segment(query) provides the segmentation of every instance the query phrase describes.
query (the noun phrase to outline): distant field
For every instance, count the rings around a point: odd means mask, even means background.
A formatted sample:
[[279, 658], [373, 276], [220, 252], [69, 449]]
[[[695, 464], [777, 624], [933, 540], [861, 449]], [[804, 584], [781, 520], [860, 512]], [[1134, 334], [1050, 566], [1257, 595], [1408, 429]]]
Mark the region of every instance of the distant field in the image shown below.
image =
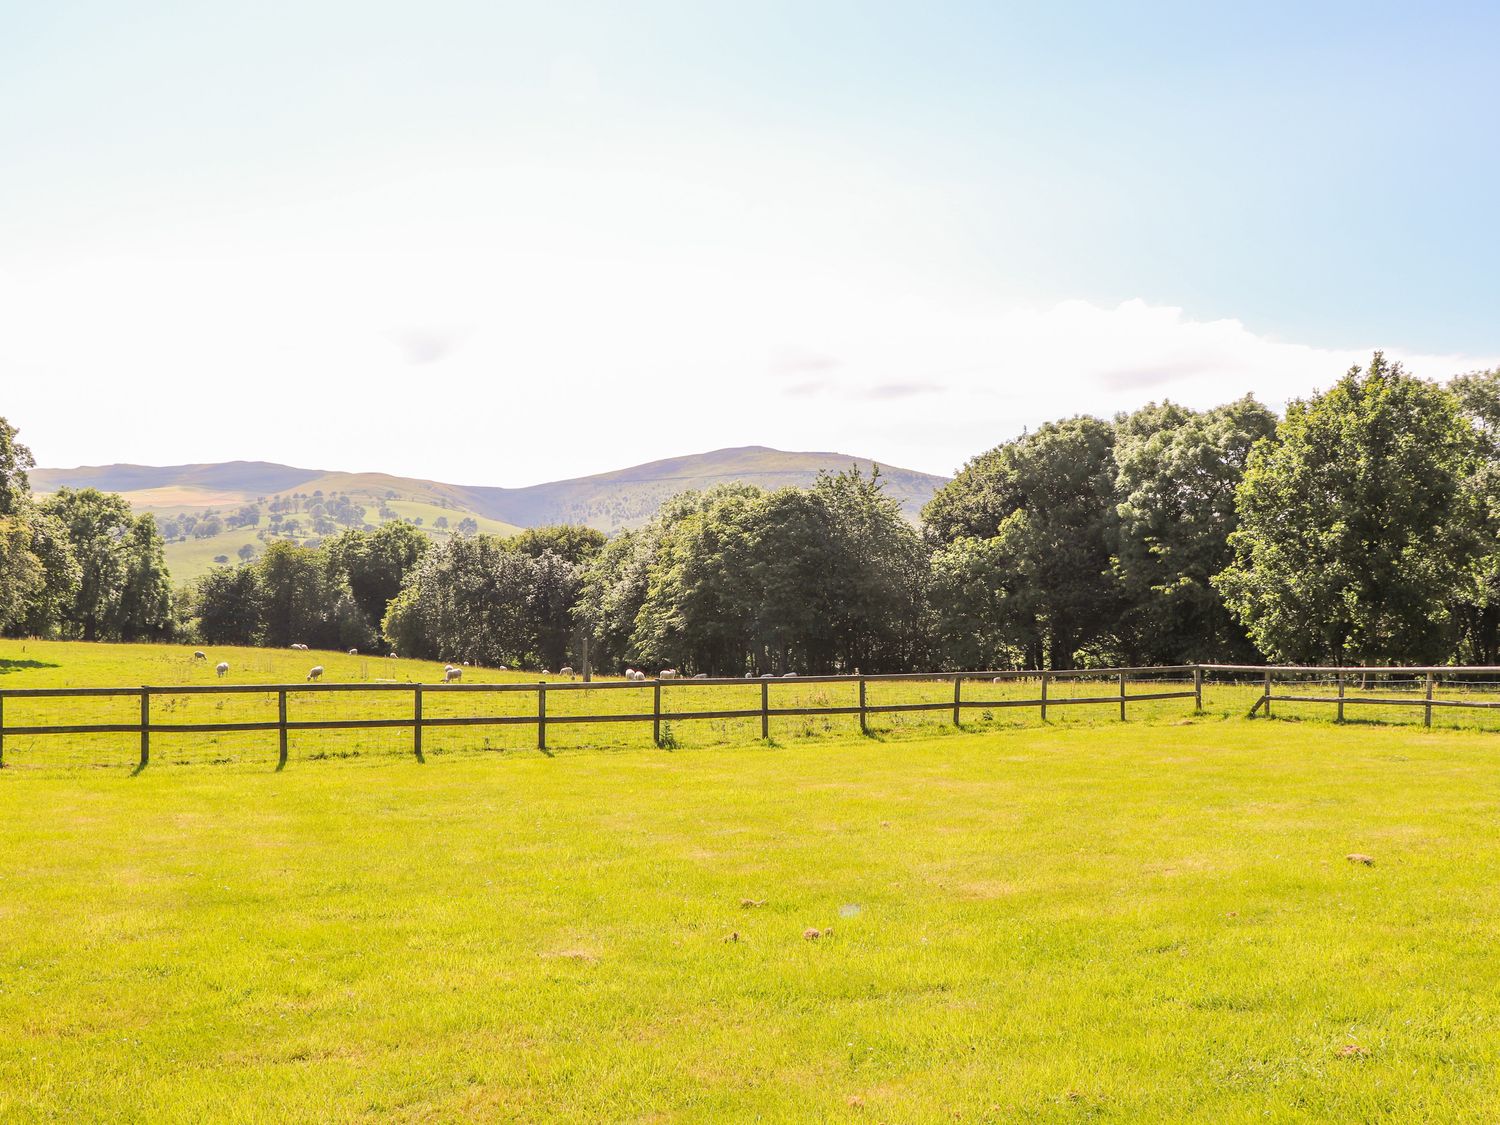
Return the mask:
[[[933, 729], [682, 752], [457, 754], [301, 763], [277, 775], [260, 752], [186, 769], [7, 768], [0, 780], [0, 1121], [1029, 1121], [1482, 1121], [1500, 1104], [1500, 1017], [1492, 987], [1500, 968], [1500, 742], [1479, 732], [1178, 718], [1153, 722], [1086, 722], [951, 734]], [[117, 657], [6, 645], [5, 684], [118, 677]], [[274, 652], [236, 675], [277, 675], [306, 659]], [[189, 672], [165, 651], [133, 680]]]

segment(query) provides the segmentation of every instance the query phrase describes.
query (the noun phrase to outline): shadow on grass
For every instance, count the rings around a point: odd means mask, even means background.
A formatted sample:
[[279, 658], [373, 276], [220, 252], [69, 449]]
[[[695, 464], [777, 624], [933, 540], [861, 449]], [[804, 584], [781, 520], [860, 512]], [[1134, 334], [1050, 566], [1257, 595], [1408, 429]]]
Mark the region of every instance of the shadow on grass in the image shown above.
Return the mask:
[[35, 660], [24, 660], [0, 659], [0, 675], [37, 669], [61, 667], [59, 664]]

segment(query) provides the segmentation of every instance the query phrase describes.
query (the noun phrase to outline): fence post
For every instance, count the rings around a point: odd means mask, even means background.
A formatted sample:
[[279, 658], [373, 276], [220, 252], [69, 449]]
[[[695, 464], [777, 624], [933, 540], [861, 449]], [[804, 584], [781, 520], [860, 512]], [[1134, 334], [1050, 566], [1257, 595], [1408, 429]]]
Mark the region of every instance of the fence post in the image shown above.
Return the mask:
[[142, 770], [149, 764], [149, 707], [150, 693], [149, 688], [142, 686], [140, 693], [140, 758], [138, 770]]
[[1119, 703], [1120, 721], [1126, 721], [1126, 674], [1122, 671], [1118, 677], [1120, 702]]
[[422, 743], [423, 711], [423, 686], [419, 683], [414, 686], [413, 750], [416, 760], [420, 763], [425, 763]]
[[1194, 675], [1195, 712], [1201, 713], [1202, 707], [1203, 671], [1201, 666], [1195, 666]]
[[4, 693], [0, 690], [0, 769], [4, 769]]
[[1271, 674], [1268, 669], [1264, 674], [1263, 701], [1264, 710], [1267, 717], [1271, 717], [1272, 712], [1271, 699]]
[[284, 688], [278, 690], [279, 751], [277, 770], [282, 770], [286, 766], [288, 758], [288, 725], [287, 693]]
[[538, 749], [546, 751], [546, 681], [540, 681], [538, 685]]
[[858, 685], [859, 707], [859, 720], [861, 735], [869, 735], [867, 719], [866, 686], [866, 678], [860, 675]]
[[653, 697], [653, 742], [659, 749], [662, 745], [661, 736], [661, 683], [658, 679], [654, 684]]
[[1424, 726], [1430, 727], [1432, 719], [1432, 703], [1434, 687], [1434, 674], [1429, 671], [1426, 675], [1426, 693], [1425, 691], [1426, 704], [1424, 710]]
[[1338, 696], [1337, 713], [1337, 717], [1336, 721], [1341, 724], [1344, 720], [1344, 699], [1346, 687], [1346, 680], [1344, 671], [1340, 671], [1337, 675], [1337, 692]]
[[761, 718], [762, 740], [769, 740], [769, 681], [761, 679]]
[[953, 724], [957, 727], [961, 726], [961, 694], [962, 674], [955, 674], [954, 681], [953, 720]]
[[1042, 722], [1046, 722], [1047, 718], [1047, 713], [1049, 674], [1046, 670], [1042, 670], [1041, 675], [1040, 712], [1040, 718]]

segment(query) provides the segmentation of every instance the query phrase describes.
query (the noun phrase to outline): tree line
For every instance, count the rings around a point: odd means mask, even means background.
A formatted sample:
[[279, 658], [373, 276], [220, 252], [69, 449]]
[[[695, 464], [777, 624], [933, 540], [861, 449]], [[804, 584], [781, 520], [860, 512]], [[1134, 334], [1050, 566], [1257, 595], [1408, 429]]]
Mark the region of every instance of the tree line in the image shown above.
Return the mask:
[[121, 497], [67, 488], [38, 502], [26, 488], [31, 456], [0, 420], [0, 629], [6, 633], [134, 640], [174, 636], [207, 642], [397, 650], [403, 655], [536, 669], [580, 664], [585, 650], [601, 672], [636, 666], [716, 674], [1093, 666], [1198, 662], [1495, 663], [1500, 657], [1500, 371], [1473, 373], [1439, 384], [1416, 378], [1379, 353], [1323, 392], [1291, 403], [1281, 419], [1250, 396], [1206, 411], [1158, 402], [1108, 420], [1084, 415], [1051, 422], [972, 458], [925, 508], [920, 527], [906, 521], [876, 473], [825, 473], [808, 489], [726, 485], [673, 497], [648, 523], [609, 538], [577, 525], [534, 529], [508, 539], [476, 534], [435, 543], [403, 521], [341, 531], [314, 548], [276, 541], [254, 563], [215, 569], [189, 589], [172, 592], [154, 520], [133, 517]]

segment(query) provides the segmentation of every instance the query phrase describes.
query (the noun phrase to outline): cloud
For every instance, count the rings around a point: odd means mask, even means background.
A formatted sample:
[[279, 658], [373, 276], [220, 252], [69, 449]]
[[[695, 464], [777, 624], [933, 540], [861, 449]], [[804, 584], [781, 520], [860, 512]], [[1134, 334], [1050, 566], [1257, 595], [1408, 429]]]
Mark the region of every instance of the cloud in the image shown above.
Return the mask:
[[439, 362], [448, 356], [462, 341], [468, 331], [461, 329], [445, 329], [427, 328], [410, 330], [394, 333], [392, 338], [402, 352], [407, 363], [413, 366], [420, 366]]
[[919, 395], [939, 393], [944, 389], [941, 385], [930, 383], [909, 383], [883, 383], [855, 393], [863, 398], [874, 400], [887, 400], [905, 398]]

